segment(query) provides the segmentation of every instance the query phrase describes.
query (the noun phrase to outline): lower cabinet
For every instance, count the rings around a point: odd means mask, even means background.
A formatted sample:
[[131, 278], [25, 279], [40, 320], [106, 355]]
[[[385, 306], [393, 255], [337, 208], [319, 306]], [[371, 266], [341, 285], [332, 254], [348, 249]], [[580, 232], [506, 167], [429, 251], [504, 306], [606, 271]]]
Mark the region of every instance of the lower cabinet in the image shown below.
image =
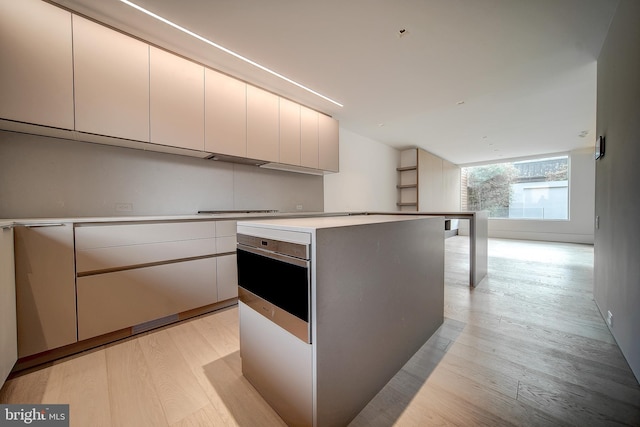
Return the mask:
[[238, 297], [238, 285], [237, 266], [236, 255], [234, 254], [230, 255], [221, 256], [217, 258], [217, 286], [218, 300], [223, 301], [229, 299]]
[[13, 230], [10, 226], [0, 227], [0, 388], [11, 371], [17, 359], [17, 340], [16, 317], [15, 282], [14, 277], [14, 249]]
[[[17, 331], [17, 358], [21, 359], [91, 338], [132, 327], [132, 333], [178, 320], [178, 315], [237, 297], [237, 273], [235, 249], [235, 221], [173, 221], [168, 223], [148, 222], [121, 224], [90, 224], [46, 223], [17, 226], [12, 230], [1, 230], [0, 279], [2, 290], [0, 305], [0, 377], [13, 366], [11, 342], [15, 344]], [[12, 258], [15, 245], [15, 263]], [[15, 286], [13, 270], [15, 264]]]
[[78, 339], [82, 340], [125, 328], [130, 327], [195, 308], [218, 302], [216, 282], [216, 257], [146, 267], [80, 277], [77, 280], [78, 316]]
[[73, 223], [54, 223], [15, 227], [15, 265], [18, 347], [18, 356], [21, 358], [77, 342], [76, 317], [76, 300]]

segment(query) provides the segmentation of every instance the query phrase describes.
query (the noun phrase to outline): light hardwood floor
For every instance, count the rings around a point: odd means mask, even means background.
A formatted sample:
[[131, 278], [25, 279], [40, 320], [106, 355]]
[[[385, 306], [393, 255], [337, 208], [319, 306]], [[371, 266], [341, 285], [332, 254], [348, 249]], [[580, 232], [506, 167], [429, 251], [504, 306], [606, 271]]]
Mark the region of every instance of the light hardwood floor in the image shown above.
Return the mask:
[[[592, 246], [491, 239], [489, 243], [489, 277], [473, 290], [468, 287], [468, 239], [461, 237], [446, 239], [445, 322], [440, 329], [352, 422], [353, 426], [485, 426], [640, 425], [640, 388], [599, 313], [592, 297], [593, 250]], [[10, 379], [0, 391], [0, 403], [70, 403], [71, 426], [283, 426], [282, 421], [241, 375], [237, 311], [234, 307], [108, 345]]]

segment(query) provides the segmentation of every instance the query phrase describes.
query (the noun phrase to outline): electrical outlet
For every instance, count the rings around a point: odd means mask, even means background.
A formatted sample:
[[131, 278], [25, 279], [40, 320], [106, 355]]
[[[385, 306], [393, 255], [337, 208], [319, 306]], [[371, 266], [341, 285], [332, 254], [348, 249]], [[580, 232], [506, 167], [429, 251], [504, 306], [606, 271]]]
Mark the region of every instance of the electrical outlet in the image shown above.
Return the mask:
[[297, 204], [296, 206], [296, 210], [300, 211], [303, 210], [303, 205], [301, 204]]
[[607, 323], [609, 327], [613, 327], [613, 315], [611, 311], [608, 311], [607, 314]]
[[115, 206], [115, 210], [118, 212], [132, 212], [133, 210], [133, 204], [131, 203], [116, 203]]

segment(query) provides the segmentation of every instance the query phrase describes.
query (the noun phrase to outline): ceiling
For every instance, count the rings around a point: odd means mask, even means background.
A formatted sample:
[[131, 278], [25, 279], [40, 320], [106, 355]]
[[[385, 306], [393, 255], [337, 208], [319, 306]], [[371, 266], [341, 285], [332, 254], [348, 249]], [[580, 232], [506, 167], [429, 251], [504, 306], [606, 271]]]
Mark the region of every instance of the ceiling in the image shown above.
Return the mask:
[[328, 114], [340, 120], [341, 128], [397, 148], [420, 147], [459, 165], [526, 156], [563, 152], [595, 145], [596, 60], [619, 0], [208, 0], [132, 0], [143, 7], [344, 104], [341, 108], [199, 41], [116, 0], [52, 0], [61, 5], [143, 39]]

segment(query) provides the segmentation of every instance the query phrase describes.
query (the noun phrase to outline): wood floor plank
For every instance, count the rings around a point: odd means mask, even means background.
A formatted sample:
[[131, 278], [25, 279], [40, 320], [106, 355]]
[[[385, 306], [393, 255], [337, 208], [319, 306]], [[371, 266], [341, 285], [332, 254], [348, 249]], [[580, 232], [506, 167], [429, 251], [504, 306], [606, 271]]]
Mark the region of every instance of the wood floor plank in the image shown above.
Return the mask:
[[[537, 351], [514, 343], [507, 339], [501, 340], [497, 337], [490, 339], [462, 333], [456, 343], [452, 345], [449, 351], [454, 354], [491, 368], [498, 368], [507, 374], [520, 380], [527, 375], [542, 378], [554, 379], [578, 385], [582, 387], [600, 390], [617, 399], [631, 403], [638, 402], [640, 405], [640, 389], [636, 386], [621, 384], [607, 377], [608, 368], [603, 370], [598, 377], [578, 363], [574, 363], [563, 358], [546, 355], [541, 351]], [[629, 377], [629, 382], [633, 379]]]
[[137, 339], [132, 339], [109, 346], [105, 349], [109, 382], [109, 396], [112, 422], [114, 426], [133, 427], [159, 427], [168, 425], [164, 411], [154, 387], [144, 355]]
[[525, 322], [519, 319], [502, 316], [498, 328], [502, 334], [511, 337], [518, 337], [522, 339], [542, 345], [550, 349], [560, 350], [574, 355], [579, 356], [607, 365], [617, 368], [626, 370], [628, 365], [624, 357], [616, 344], [588, 338]]
[[222, 397], [211, 383], [205, 373], [204, 367], [222, 357], [215, 350], [193, 325], [201, 320], [195, 319], [168, 329], [167, 332], [181, 353], [184, 359], [204, 392], [208, 398], [210, 404], [216, 412], [221, 426], [237, 426], [233, 414], [229, 412]]
[[544, 388], [521, 382], [519, 388], [518, 397], [519, 401], [545, 408], [545, 411], [567, 422], [592, 426], [610, 426], [615, 424], [632, 426], [637, 425], [640, 418], [640, 408], [607, 397], [600, 394], [595, 395], [587, 390], [576, 387], [564, 388], [559, 383], [557, 386]]
[[[239, 330], [231, 328], [228, 323], [219, 321], [211, 316], [205, 316], [200, 319], [201, 321], [194, 323], [196, 327], [202, 335], [216, 351], [221, 357], [239, 350]], [[220, 313], [223, 318], [234, 314], [237, 318], [237, 307], [232, 310], [226, 310]]]
[[41, 403], [50, 403], [69, 404], [70, 426], [101, 426], [108, 427], [112, 425], [105, 351], [99, 350], [86, 353], [75, 358], [54, 365], [47, 389]]
[[[618, 384], [633, 386], [637, 385], [635, 379], [628, 376], [628, 367], [620, 368], [605, 366], [598, 362], [584, 357], [580, 354], [576, 355], [554, 347], [550, 348], [542, 345], [538, 342], [529, 341], [520, 337], [509, 337], [502, 334], [500, 330], [490, 329], [477, 325], [469, 325], [465, 331], [472, 330], [471, 334], [475, 340], [481, 339], [493, 346], [493, 350], [498, 349], [505, 352], [506, 357], [518, 358], [532, 368], [539, 366], [548, 368], [543, 371], [551, 374], [560, 373], [569, 377], [581, 377], [588, 378], [594, 381], [602, 380], [604, 385], [606, 381]], [[526, 362], [532, 353], [535, 357]]]
[[0, 403], [5, 404], [18, 404], [41, 403], [49, 383], [49, 379], [51, 375], [52, 366], [41, 368], [25, 374], [21, 373], [13, 378], [9, 378], [0, 390]]
[[[238, 356], [238, 346], [235, 353], [220, 355], [210, 343], [202, 334], [212, 330], [212, 326], [219, 318], [215, 316], [209, 316], [205, 325], [201, 329], [197, 325], [205, 323], [202, 318], [171, 328], [168, 332], [180, 350], [214, 409], [218, 412], [223, 425], [233, 426], [238, 425], [253, 425], [280, 426], [284, 425], [281, 419], [242, 375], [240, 366], [236, 360]], [[225, 344], [222, 348], [224, 354], [228, 348]], [[237, 318], [237, 308], [235, 314]]]
[[[444, 364], [427, 379], [429, 383], [465, 400], [482, 409], [514, 425], [521, 425], [524, 419], [529, 427], [540, 426], [550, 426], [559, 427], [568, 424], [540, 409], [517, 400], [519, 382], [511, 379], [510, 383], [515, 381], [515, 388], [506, 390], [503, 386], [497, 387], [488, 387], [487, 384], [491, 385], [498, 381], [497, 377], [469, 375], [478, 366], [472, 366], [462, 371], [458, 365], [453, 365], [447, 357]], [[478, 378], [481, 382], [476, 381], [473, 377]], [[505, 391], [512, 395], [506, 395]]]
[[442, 415], [440, 407], [416, 403], [417, 395], [427, 393], [422, 380], [401, 371], [398, 375], [394, 376], [389, 382], [355, 418], [350, 426], [421, 426], [452, 426], [461, 425], [449, 416]]
[[151, 334], [144, 335], [139, 338], [139, 343], [147, 363], [151, 379], [164, 410], [165, 415], [169, 424], [173, 424], [206, 406], [209, 402], [204, 392], [176, 346], [165, 329]]
[[[457, 394], [453, 394], [436, 386], [428, 381], [424, 382], [403, 370], [391, 379], [387, 386], [410, 392], [416, 391], [411, 403], [411, 409], [417, 414], [436, 415], [456, 425], [463, 426], [508, 426], [513, 425], [504, 419], [492, 413], [465, 400]], [[428, 419], [418, 420], [426, 424], [415, 424], [417, 425], [427, 425]]]
[[233, 425], [221, 418], [217, 410], [210, 404], [209, 404], [181, 420], [171, 425], [171, 427], [209, 427], [213, 426], [220, 427]]
[[[438, 370], [424, 380], [438, 378], [441, 371], [452, 383], [456, 382], [463, 384], [463, 379], [470, 383], [466, 388], [471, 387], [475, 389], [495, 392], [515, 400], [517, 396], [518, 384], [518, 379], [503, 373], [497, 369], [491, 369], [475, 363], [463, 360], [452, 355], [447, 355], [442, 361]], [[420, 377], [425, 369], [420, 369], [415, 372], [408, 371]]]
[[285, 426], [284, 422], [259, 394], [242, 374], [239, 349], [213, 362], [204, 367], [205, 375], [214, 386], [239, 426], [254, 426], [258, 427]]

